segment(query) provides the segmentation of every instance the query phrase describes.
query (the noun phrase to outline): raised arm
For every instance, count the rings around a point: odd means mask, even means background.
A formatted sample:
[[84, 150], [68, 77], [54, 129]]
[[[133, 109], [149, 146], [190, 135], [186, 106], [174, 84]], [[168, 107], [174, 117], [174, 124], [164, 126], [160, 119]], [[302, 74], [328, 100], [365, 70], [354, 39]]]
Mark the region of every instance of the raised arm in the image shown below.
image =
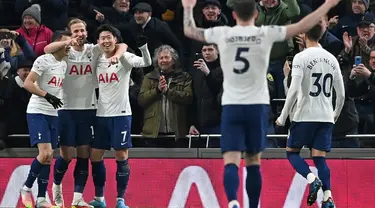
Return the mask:
[[44, 47], [44, 51], [46, 54], [51, 53], [53, 53], [59, 50], [64, 47], [71, 45], [72, 46], [78, 44], [77, 42], [77, 38], [72, 39], [74, 38], [64, 41], [59, 41], [53, 42]]
[[184, 16], [183, 20], [184, 28], [184, 32], [185, 36], [189, 37], [189, 38], [197, 40], [202, 42], [206, 42], [205, 38], [204, 37], [204, 30], [206, 29], [201, 28], [197, 28], [194, 20], [193, 13], [193, 9], [196, 3], [196, 0], [183, 0], [182, 2], [184, 9]]
[[321, 18], [322, 17], [328, 13], [330, 9], [336, 6], [340, 1], [341, 0], [327, 0], [325, 1], [326, 2], [313, 12], [308, 15], [298, 22], [287, 26], [287, 30], [286, 39], [292, 38], [293, 37], [301, 33], [305, 33], [317, 24], [318, 24]]
[[120, 57], [120, 62], [124, 63], [124, 62], [129, 64], [130, 65], [135, 68], [147, 67], [151, 65], [152, 63], [152, 61], [151, 56], [147, 47], [147, 44], [143, 45], [144, 46], [139, 47], [140, 52], [141, 50], [142, 57], [136, 56], [135, 54], [127, 52], [123, 54], [124, 55]]

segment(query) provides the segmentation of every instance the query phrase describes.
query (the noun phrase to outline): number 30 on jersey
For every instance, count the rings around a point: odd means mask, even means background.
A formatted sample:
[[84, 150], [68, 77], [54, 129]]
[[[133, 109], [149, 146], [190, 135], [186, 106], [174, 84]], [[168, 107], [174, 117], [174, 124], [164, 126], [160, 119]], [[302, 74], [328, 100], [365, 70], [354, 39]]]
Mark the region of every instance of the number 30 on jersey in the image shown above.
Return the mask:
[[243, 67], [241, 68], [235, 68], [234, 67], [233, 72], [237, 74], [242, 74], [248, 71], [250, 67], [250, 64], [248, 59], [244, 57], [244, 53], [245, 55], [249, 50], [249, 48], [247, 47], [239, 47], [237, 50], [235, 58], [236, 63], [237, 62], [241, 62], [243, 63]]

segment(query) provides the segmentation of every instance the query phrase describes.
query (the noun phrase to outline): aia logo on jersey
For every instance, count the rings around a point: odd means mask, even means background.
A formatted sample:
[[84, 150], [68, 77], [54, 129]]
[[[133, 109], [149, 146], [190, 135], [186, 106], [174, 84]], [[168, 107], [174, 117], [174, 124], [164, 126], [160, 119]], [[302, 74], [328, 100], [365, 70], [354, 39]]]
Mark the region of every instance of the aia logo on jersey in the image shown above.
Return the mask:
[[50, 85], [54, 87], [62, 87], [63, 85], [64, 78], [63, 80], [63, 78], [59, 78], [55, 76], [54, 76], [49, 80], [48, 85]]
[[99, 74], [98, 81], [100, 83], [106, 83], [119, 82], [119, 80], [117, 74], [115, 73], [107, 74], [109, 73], [102, 73], [104, 74]]
[[83, 75], [92, 74], [92, 69], [90, 65], [86, 65], [86, 67], [83, 66], [85, 65], [73, 65], [69, 71], [68, 75]]

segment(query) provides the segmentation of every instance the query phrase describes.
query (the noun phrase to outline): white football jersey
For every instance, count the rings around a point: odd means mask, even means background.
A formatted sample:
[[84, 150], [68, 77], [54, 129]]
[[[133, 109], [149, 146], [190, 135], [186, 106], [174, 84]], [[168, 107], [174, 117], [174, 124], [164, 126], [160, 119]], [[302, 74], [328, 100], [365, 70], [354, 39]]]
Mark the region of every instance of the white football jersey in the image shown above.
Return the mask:
[[127, 52], [120, 58], [120, 62], [118, 64], [109, 66], [110, 62], [103, 54], [98, 61], [97, 71], [96, 71], [99, 89], [99, 95], [97, 113], [96, 115], [102, 117], [110, 117], [132, 115], [129, 98], [129, 89], [131, 70], [134, 67], [138, 68], [150, 66], [152, 62], [151, 57], [146, 44], [146, 46], [139, 49], [142, 53], [142, 57], [137, 56], [134, 54]]
[[[62, 87], [64, 83], [64, 79], [67, 65], [65, 60], [60, 61], [56, 60], [52, 54], [46, 54], [37, 58], [34, 63], [31, 71], [36, 73], [40, 76], [35, 84], [42, 90], [61, 99], [63, 93]], [[57, 116], [57, 110], [53, 108], [53, 106], [42, 97], [33, 94], [30, 99], [28, 105], [27, 109], [27, 113], [35, 114], [35, 113], [53, 116]]]
[[72, 47], [66, 60], [68, 66], [64, 82], [63, 91], [63, 109], [72, 109], [77, 110], [92, 109], [96, 109], [95, 89], [97, 86], [97, 82], [95, 70], [96, 70], [96, 65], [98, 58], [102, 53], [98, 45], [88, 44], [84, 44], [84, 51], [75, 51]]
[[250, 104], [270, 104], [268, 86], [266, 77], [269, 65], [270, 53], [274, 42], [284, 41], [286, 36], [286, 26], [264, 26], [260, 27], [252, 26], [237, 26], [231, 27], [225, 26], [206, 29], [204, 34], [206, 42], [217, 44], [219, 50], [221, 66], [224, 78], [223, 85], [222, 105], [241, 104], [247, 105]]
[[329, 122], [334, 123], [334, 111], [332, 102], [333, 90], [333, 86], [344, 85], [339, 64], [336, 58], [331, 53], [320, 47], [310, 47], [295, 56], [293, 60], [292, 77], [297, 76], [302, 77], [302, 83], [298, 92], [297, 102], [295, 108], [295, 112], [292, 120], [296, 122]]

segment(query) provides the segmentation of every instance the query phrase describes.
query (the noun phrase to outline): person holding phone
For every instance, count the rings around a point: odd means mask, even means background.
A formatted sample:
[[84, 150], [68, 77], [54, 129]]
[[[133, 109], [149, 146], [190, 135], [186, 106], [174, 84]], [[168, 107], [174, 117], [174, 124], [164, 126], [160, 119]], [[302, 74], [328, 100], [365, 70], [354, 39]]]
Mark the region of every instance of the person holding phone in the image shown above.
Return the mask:
[[10, 70], [9, 74], [13, 76], [17, 73], [19, 63], [26, 61], [33, 61], [37, 58], [31, 47], [26, 40], [22, 35], [15, 31], [11, 31], [7, 29], [0, 29], [0, 68], [3, 73], [7, 74], [9, 69]]

